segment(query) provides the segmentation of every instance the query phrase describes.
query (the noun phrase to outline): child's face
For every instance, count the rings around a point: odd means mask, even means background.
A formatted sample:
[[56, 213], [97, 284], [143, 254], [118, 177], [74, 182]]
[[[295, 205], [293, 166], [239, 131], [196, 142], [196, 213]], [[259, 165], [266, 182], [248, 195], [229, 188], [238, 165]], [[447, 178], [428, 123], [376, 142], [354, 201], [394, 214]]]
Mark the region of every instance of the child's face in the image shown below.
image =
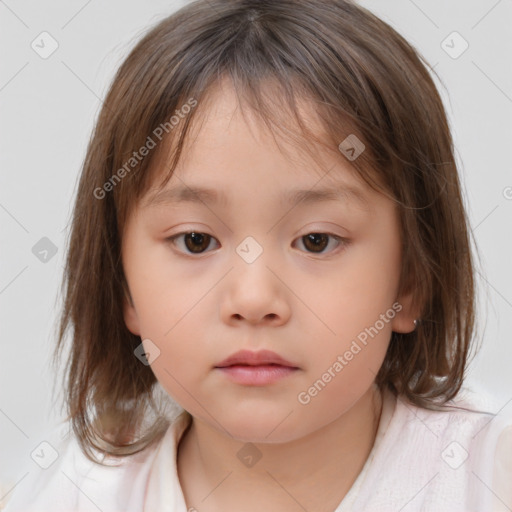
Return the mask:
[[[125, 304], [125, 320], [130, 331], [141, 336], [151, 359], [160, 351], [150, 366], [164, 389], [196, 418], [243, 441], [282, 442], [302, 437], [323, 427], [350, 409], [370, 388], [383, 361], [392, 331], [411, 332], [415, 318], [409, 308], [410, 297], [397, 297], [401, 262], [399, 222], [394, 204], [357, 179], [344, 155], [320, 153], [315, 159], [280, 140], [291, 155], [281, 153], [269, 132], [257, 122], [248, 127], [236, 107], [236, 94], [225, 86], [209, 108], [197, 137], [187, 139], [193, 142], [165, 189], [202, 187], [216, 190], [222, 198], [175, 202], [135, 208], [124, 229], [122, 253], [124, 269], [134, 305]], [[255, 352], [265, 349], [277, 353], [296, 368], [266, 372], [260, 368], [235, 366], [228, 370], [217, 368], [224, 359], [242, 349]], [[326, 200], [287, 201], [286, 196], [297, 188], [312, 192], [341, 186], [358, 188], [367, 204], [350, 195]], [[197, 236], [178, 236], [174, 242], [165, 239], [189, 231], [197, 232]]]

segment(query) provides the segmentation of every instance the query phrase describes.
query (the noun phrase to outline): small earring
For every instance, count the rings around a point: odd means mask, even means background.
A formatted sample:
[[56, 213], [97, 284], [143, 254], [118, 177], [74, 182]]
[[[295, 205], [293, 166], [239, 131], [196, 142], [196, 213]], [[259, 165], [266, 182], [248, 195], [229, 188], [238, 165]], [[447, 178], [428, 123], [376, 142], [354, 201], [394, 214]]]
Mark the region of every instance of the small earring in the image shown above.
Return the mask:
[[414, 326], [416, 329], [419, 323], [419, 320], [418, 319], [414, 319], [413, 324], [414, 322]]

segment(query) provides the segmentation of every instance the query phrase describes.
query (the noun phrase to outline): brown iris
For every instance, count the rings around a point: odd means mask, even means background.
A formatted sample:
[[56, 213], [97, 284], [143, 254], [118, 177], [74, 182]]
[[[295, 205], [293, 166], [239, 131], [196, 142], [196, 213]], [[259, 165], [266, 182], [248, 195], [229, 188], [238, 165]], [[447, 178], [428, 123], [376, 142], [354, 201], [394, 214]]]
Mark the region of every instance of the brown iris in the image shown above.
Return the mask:
[[184, 238], [187, 249], [194, 253], [199, 253], [205, 250], [210, 244], [211, 236], [203, 233], [192, 232], [184, 234]]
[[312, 250], [314, 252], [322, 252], [328, 244], [328, 240], [329, 236], [325, 234], [321, 233], [310, 233], [310, 234], [303, 236], [304, 245], [308, 250]]

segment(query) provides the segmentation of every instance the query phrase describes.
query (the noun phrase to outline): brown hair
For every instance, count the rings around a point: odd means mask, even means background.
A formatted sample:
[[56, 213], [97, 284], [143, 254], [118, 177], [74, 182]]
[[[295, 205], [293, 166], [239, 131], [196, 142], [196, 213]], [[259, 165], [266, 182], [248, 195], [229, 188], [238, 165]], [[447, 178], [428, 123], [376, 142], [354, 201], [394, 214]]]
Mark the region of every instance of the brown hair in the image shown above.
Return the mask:
[[[188, 130], [220, 78], [230, 77], [238, 94], [272, 128], [284, 129], [283, 120], [276, 117], [288, 107], [301, 129], [298, 141], [304, 147], [313, 141], [345, 158], [337, 146], [350, 135], [356, 135], [367, 147], [351, 165], [367, 183], [391, 197], [398, 204], [403, 244], [403, 266], [399, 292], [413, 290], [415, 305], [421, 308], [421, 322], [415, 331], [408, 334], [392, 333], [389, 348], [375, 382], [423, 408], [436, 408], [455, 397], [462, 385], [474, 328], [474, 280], [468, 225], [453, 150], [453, 143], [442, 102], [422, 56], [390, 26], [365, 9], [348, 0], [196, 0], [157, 24], [138, 42], [119, 69], [108, 92], [87, 149], [76, 198], [63, 283], [64, 300], [55, 358], [62, 352], [67, 328], [74, 328], [65, 384], [67, 411], [83, 451], [94, 461], [93, 447], [107, 454], [128, 455], [139, 451], [160, 438], [170, 422], [154, 399], [158, 382], [150, 367], [142, 364], [133, 354], [142, 339], [128, 331], [123, 318], [123, 298], [129, 296], [121, 261], [121, 237], [127, 217], [151, 184], [151, 170], [163, 150], [163, 143], [140, 159], [134, 155], [151, 140], [155, 142], [163, 128], [173, 142], [172, 161], [162, 186], [168, 181], [179, 159]], [[310, 132], [298, 113], [296, 101], [300, 96], [313, 104], [325, 131], [321, 138]], [[156, 415], [143, 432], [142, 421], [151, 414]], [[271, 83], [277, 87], [266, 97], [262, 89]]]

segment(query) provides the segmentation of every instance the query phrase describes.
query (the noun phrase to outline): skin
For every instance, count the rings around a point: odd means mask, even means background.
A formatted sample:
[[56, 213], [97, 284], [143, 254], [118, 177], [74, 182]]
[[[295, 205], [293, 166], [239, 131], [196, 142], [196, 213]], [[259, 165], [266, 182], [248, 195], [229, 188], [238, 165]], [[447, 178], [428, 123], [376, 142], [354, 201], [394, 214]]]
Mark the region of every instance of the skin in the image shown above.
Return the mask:
[[[123, 232], [122, 261], [132, 300], [124, 302], [125, 322], [130, 331], [157, 346], [161, 353], [150, 366], [166, 392], [193, 416], [193, 423], [179, 443], [178, 472], [186, 503], [200, 512], [223, 510], [332, 511], [341, 502], [362, 469], [374, 442], [381, 410], [381, 396], [373, 382], [385, 356], [392, 331], [412, 332], [417, 314], [411, 307], [411, 296], [397, 296], [401, 263], [399, 220], [395, 204], [360, 181], [341, 152], [320, 150], [315, 158], [281, 140], [279, 149], [268, 129], [251, 114], [242, 118], [235, 93], [227, 84], [216, 90], [167, 188], [185, 184], [203, 186], [226, 192], [227, 202], [186, 202], [143, 207], [144, 200], [132, 210]], [[265, 386], [247, 386], [232, 382], [214, 366], [239, 349], [270, 349], [300, 368], [285, 379]], [[310, 388], [365, 329], [371, 326], [397, 301], [402, 308], [307, 405], [299, 402], [297, 394]], [[311, 189], [340, 183], [360, 188], [367, 203], [342, 198], [323, 202], [286, 204], [279, 196], [292, 188]], [[199, 255], [187, 250], [184, 234], [172, 242], [166, 238], [189, 231], [211, 235]], [[249, 265], [235, 250], [248, 235], [254, 238], [264, 251]], [[238, 451], [250, 442], [261, 452], [262, 458], [249, 469], [236, 457]], [[328, 233], [348, 240], [340, 245], [331, 237], [318, 251], [302, 237], [310, 233]], [[314, 111], [304, 102], [303, 110], [314, 127]]]

